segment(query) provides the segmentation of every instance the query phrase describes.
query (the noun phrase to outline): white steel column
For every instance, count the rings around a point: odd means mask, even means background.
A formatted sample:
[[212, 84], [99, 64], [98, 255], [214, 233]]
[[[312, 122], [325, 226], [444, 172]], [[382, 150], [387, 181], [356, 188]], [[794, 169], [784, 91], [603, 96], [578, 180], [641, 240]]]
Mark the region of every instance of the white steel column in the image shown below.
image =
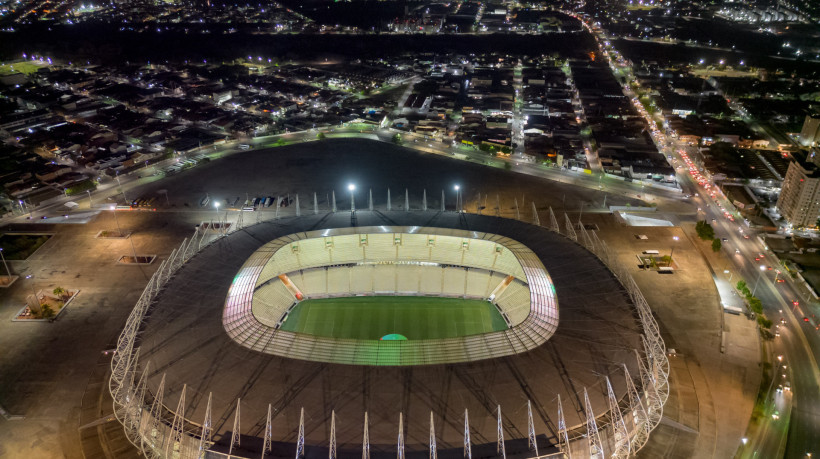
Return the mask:
[[330, 439], [329, 446], [329, 459], [337, 459], [337, 450], [336, 431], [335, 410], [332, 410], [331, 423]]
[[268, 407], [266, 419], [266, 424], [264, 433], [262, 453], [262, 458], [264, 458], [265, 454], [271, 452], [272, 448], [272, 407], [269, 403]]
[[206, 449], [210, 447], [212, 435], [212, 393], [209, 393], [205, 415], [202, 426], [198, 451], [198, 458], [203, 457]]
[[229, 456], [231, 455], [233, 450], [234, 446], [240, 446], [240, 442], [241, 440], [240, 436], [239, 431], [241, 427], [240, 420], [240, 398], [237, 399], [234, 420], [229, 449]]
[[464, 434], [464, 457], [467, 459], [472, 459], [471, 448], [471, 444], [469, 424], [468, 410], [465, 408]]
[[433, 411], [431, 409], [430, 416], [430, 421], [429, 444], [429, 459], [437, 459], [437, 449], [435, 431]]
[[528, 446], [530, 450], [534, 450], [536, 457], [539, 456], [538, 449], [537, 440], [535, 432], [534, 423], [532, 414], [531, 403], [528, 399], [527, 406], [528, 428]]
[[586, 421], [588, 448], [588, 458], [604, 459], [605, 457], [603, 446], [597, 426], [596, 420], [586, 388], [584, 388], [584, 397]]
[[628, 434], [625, 423], [623, 419], [617, 399], [612, 388], [610, 380], [607, 375], [606, 380], [612, 432], [613, 447], [611, 457], [616, 458], [628, 458], [630, 455], [630, 446]]
[[298, 459], [304, 456], [305, 432], [304, 417], [304, 408], [302, 407], [300, 411], [300, 421], [297, 440], [295, 458]]
[[501, 409], [500, 405], [497, 405], [497, 454], [503, 458], [501, 459], [506, 459], [506, 454], [504, 442], [503, 426], [502, 423]]
[[559, 450], [561, 450], [568, 459], [572, 459], [572, 455], [569, 442], [567, 431], [565, 418], [562, 407], [560, 393], [557, 398], [558, 418], [558, 444]]
[[397, 459], [405, 459], [404, 429], [403, 422], [403, 414], [404, 413], [400, 412], [399, 419], [399, 429], [397, 441]]
[[362, 459], [370, 459], [370, 448], [369, 435], [368, 418], [368, 414], [369, 413], [365, 412], [364, 421], [363, 437], [362, 446]]

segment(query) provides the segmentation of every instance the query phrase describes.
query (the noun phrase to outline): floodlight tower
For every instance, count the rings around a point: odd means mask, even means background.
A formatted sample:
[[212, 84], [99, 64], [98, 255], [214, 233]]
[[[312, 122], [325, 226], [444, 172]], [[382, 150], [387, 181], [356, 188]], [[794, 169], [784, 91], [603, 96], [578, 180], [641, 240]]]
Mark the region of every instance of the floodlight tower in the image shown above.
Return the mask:
[[459, 185], [455, 185], [454, 188], [456, 192], [456, 211], [459, 212], [460, 212], [460, 187]]
[[350, 191], [351, 201], [351, 212], [355, 212], [354, 192], [356, 188], [355, 184], [350, 183], [352, 184], [348, 184], [348, 190]]

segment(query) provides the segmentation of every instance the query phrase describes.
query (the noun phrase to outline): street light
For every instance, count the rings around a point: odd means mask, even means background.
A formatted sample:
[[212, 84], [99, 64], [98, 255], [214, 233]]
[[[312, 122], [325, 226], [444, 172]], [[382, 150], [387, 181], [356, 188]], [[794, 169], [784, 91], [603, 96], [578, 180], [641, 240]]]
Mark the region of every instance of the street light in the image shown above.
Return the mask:
[[[38, 298], [34, 284], [34, 281], [32, 280], [31, 288], [34, 295], [34, 300], [38, 302], [39, 302], [39, 298]], [[28, 275], [27, 274], [26, 279], [32, 279], [35, 277], [32, 275]]]
[[91, 190], [87, 190], [88, 195], [89, 199], [89, 208], [92, 208], [93, 203], [92, 201], [91, 194]]
[[355, 212], [355, 207], [354, 192], [356, 188], [355, 184], [350, 183], [352, 184], [348, 184], [348, 189], [350, 193], [351, 201], [351, 212]]
[[114, 216], [114, 217], [118, 232], [118, 235], [122, 238], [123, 234], [120, 228], [116, 211], [116, 206], [111, 204], [110, 209]]
[[117, 181], [124, 200], [125, 205], [128, 205], [128, 201], [125, 194], [124, 190], [122, 187], [121, 182], [119, 178], [119, 171], [116, 171], [116, 175], [115, 176]]
[[460, 187], [459, 185], [455, 185], [454, 188], [456, 192], [456, 211], [459, 212], [460, 212], [460, 204], [459, 200], [460, 192]]
[[766, 267], [763, 265], [761, 265], [759, 275], [752, 292], [752, 296], [756, 295], [755, 294], [756, 289], [760, 281], [763, 272], [766, 271]]
[[6, 271], [7, 271], [7, 277], [11, 278], [10, 271], [7, 264], [3, 254], [3, 248], [0, 248], [0, 259], [2, 259], [2, 261]]
[[673, 236], [673, 242], [670, 253], [670, 266], [671, 264], [673, 259], [673, 255], [675, 246], [674, 242], [676, 242], [680, 239], [679, 238], [678, 236]]

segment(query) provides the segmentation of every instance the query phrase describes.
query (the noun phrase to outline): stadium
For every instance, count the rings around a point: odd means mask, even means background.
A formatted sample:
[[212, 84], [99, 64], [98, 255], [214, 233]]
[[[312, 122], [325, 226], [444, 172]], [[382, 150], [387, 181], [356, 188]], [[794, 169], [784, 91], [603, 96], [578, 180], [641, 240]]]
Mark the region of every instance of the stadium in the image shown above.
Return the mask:
[[149, 283], [126, 324], [113, 360], [110, 387], [117, 416], [131, 441], [149, 457], [419, 457], [626, 457], [641, 448], [660, 419], [667, 392], [668, 363], [655, 321], [633, 281], [595, 234], [566, 218], [563, 232], [551, 210], [548, 225], [542, 226], [534, 213], [532, 223], [483, 215], [426, 211], [337, 212], [271, 220], [225, 232], [198, 231], [165, 261]]

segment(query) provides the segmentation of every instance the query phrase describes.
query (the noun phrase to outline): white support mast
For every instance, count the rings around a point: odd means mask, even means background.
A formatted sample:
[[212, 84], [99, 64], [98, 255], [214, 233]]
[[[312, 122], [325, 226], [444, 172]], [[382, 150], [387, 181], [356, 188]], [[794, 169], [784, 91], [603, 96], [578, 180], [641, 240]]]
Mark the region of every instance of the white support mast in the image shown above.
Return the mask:
[[625, 363], [623, 366], [629, 401], [633, 431], [632, 444], [631, 451], [638, 451], [647, 442], [652, 429], [644, 404], [628, 370]]
[[430, 421], [429, 444], [429, 459], [437, 459], [437, 449], [435, 432], [434, 419], [433, 413], [431, 409], [430, 416]]
[[528, 400], [527, 405], [528, 427], [528, 446], [530, 450], [534, 450], [536, 457], [539, 456], [538, 449], [537, 441], [534, 424], [532, 413], [531, 404], [530, 400]]
[[305, 435], [304, 414], [304, 408], [302, 407], [300, 411], [300, 421], [297, 439], [295, 459], [299, 459], [304, 456]]
[[533, 220], [533, 224], [537, 226], [541, 226], [540, 220], [538, 215], [536, 206], [534, 200], [532, 203], [531, 201]]
[[391, 195], [390, 188], [388, 188], [387, 191], [387, 211], [391, 211], [392, 209]]
[[234, 446], [240, 446], [240, 436], [239, 431], [241, 427], [240, 420], [240, 398], [238, 398], [236, 406], [232, 432], [231, 435], [231, 439], [229, 449], [229, 456], [231, 455], [233, 450]]
[[184, 413], [187, 384], [184, 384], [178, 403], [177, 408], [174, 414], [174, 418], [171, 427], [171, 439], [166, 443], [165, 452], [165, 457], [171, 457], [175, 454], [179, 454], [180, 456], [184, 456], [182, 449], [183, 449], [182, 441], [184, 436], [184, 429], [185, 413]]
[[422, 205], [423, 211], [427, 211], [427, 204], [426, 189], [424, 189], [423, 192], [423, 196]]
[[205, 450], [210, 447], [212, 435], [212, 393], [209, 393], [204, 420], [203, 420], [197, 457], [199, 458], [204, 457]]
[[576, 232], [575, 232], [573, 223], [572, 223], [567, 214], [565, 214], [565, 225], [567, 233], [566, 235], [572, 240], [577, 242], [577, 237]]
[[264, 434], [262, 453], [262, 459], [268, 453], [272, 451], [272, 407], [269, 403], [268, 407], [266, 419], [266, 424]]
[[588, 393], [586, 388], [584, 388], [584, 397], [587, 433], [588, 445], [588, 458], [604, 459], [605, 457], [603, 446], [598, 430], [596, 421], [589, 398]]
[[503, 424], [502, 423], [501, 409], [500, 405], [497, 405], [497, 454], [501, 456], [502, 459], [506, 459], [506, 452], [504, 442]]
[[337, 450], [336, 431], [335, 410], [332, 410], [331, 423], [330, 439], [329, 446], [329, 459], [337, 459]]
[[464, 437], [464, 457], [467, 459], [472, 459], [471, 448], [471, 444], [469, 424], [468, 410], [465, 407]]
[[362, 446], [362, 459], [370, 459], [370, 448], [369, 435], [368, 418], [368, 414], [369, 413], [365, 412], [364, 421], [363, 437]]
[[162, 377], [152, 404], [149, 417], [150, 426], [149, 427], [147, 433], [151, 438], [151, 450], [155, 453], [162, 448], [164, 441], [164, 429], [161, 429], [161, 423], [166, 374], [164, 373]]
[[630, 455], [630, 446], [628, 434], [620, 409], [617, 398], [616, 398], [609, 379], [607, 375], [606, 380], [611, 424], [613, 431], [612, 439], [614, 443], [611, 456], [613, 458], [628, 458]]
[[572, 455], [567, 432], [566, 422], [563, 411], [560, 394], [559, 394], [557, 399], [558, 415], [558, 445], [560, 449], [568, 459], [572, 459]]
[[405, 448], [404, 431], [403, 418], [403, 414], [404, 413], [400, 412], [399, 419], [399, 428], [397, 442], [397, 459], [405, 459]]

